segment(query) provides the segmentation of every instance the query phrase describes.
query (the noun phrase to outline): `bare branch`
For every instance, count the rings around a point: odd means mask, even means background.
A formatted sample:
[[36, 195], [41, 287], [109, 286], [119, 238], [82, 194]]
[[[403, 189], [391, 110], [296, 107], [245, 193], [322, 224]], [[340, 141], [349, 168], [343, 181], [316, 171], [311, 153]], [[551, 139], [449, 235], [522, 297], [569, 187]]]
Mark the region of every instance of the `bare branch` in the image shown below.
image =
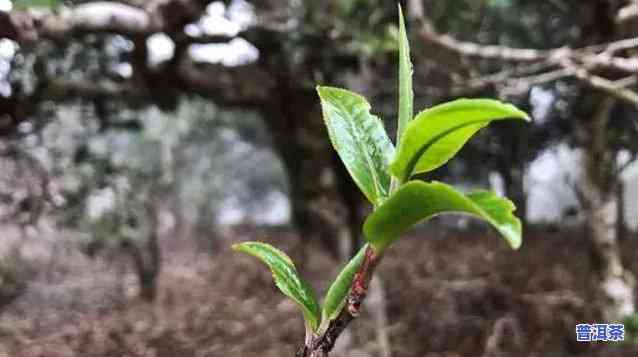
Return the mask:
[[636, 1], [632, 1], [631, 3], [623, 7], [619, 10], [615, 20], [616, 20], [617, 23], [621, 23], [621, 24], [632, 20], [638, 17], [638, 2]]
[[618, 52], [638, 47], [638, 38], [627, 38], [629, 39], [624, 39], [607, 43], [600, 44], [596, 45], [586, 46], [578, 50], [585, 52], [605, 53], [609, 55], [615, 54]]
[[571, 49], [567, 47], [562, 47], [546, 50], [523, 48], [518, 48], [496, 45], [485, 45], [472, 42], [461, 41], [447, 34], [441, 34], [436, 31], [432, 22], [426, 15], [422, 14], [417, 18], [421, 24], [421, 37], [425, 40], [466, 58], [477, 58], [518, 63], [531, 63], [542, 62], [554, 64], [559, 64], [567, 60], [578, 63], [583, 63], [588, 70], [609, 69], [627, 73], [635, 73], [638, 69], [638, 59], [613, 56], [616, 52], [638, 46], [638, 37], [579, 49]]
[[28, 11], [22, 11], [0, 12], [0, 38], [8, 38], [21, 43], [34, 43], [40, 39], [52, 39], [58, 41], [64, 41], [70, 37], [90, 33], [116, 33], [128, 36], [146, 36], [159, 32], [173, 33], [182, 31], [184, 26], [200, 17], [209, 1], [181, 0], [152, 1], [144, 8], [113, 1], [103, 1], [81, 4], [71, 7], [62, 7], [59, 13], [38, 14]]
[[551, 71], [525, 77], [512, 78], [506, 81], [502, 92], [506, 95], [521, 95], [528, 91], [535, 86], [555, 81], [572, 75], [572, 70], [562, 68]]
[[601, 90], [612, 96], [625, 101], [638, 107], [638, 93], [627, 88], [629, 85], [634, 85], [638, 82], [635, 76], [627, 77], [620, 80], [612, 81], [599, 76], [593, 75], [583, 68], [577, 68], [573, 71], [573, 75], [593, 88]]
[[633, 73], [638, 71], [638, 59], [634, 58], [627, 58], [611, 56], [606, 51], [598, 55], [585, 55], [581, 57], [585, 66], [591, 70], [598, 69], [607, 69], [618, 70], [629, 73]]
[[[551, 68], [560, 67], [547, 72], [537, 73], [527, 77], [521, 77], [512, 79], [508, 78], [509, 72], [504, 71], [495, 75], [471, 80], [463, 86], [457, 86], [456, 90], [461, 91], [473, 88], [480, 88], [491, 84], [506, 83], [505, 89], [518, 94], [525, 91], [535, 85], [549, 82], [566, 77], [574, 77], [591, 87], [605, 92], [614, 97], [632, 104], [638, 107], [638, 94], [627, 87], [637, 84], [634, 74], [638, 71], [638, 59], [613, 56], [617, 52], [638, 46], [638, 38], [634, 38], [586, 47], [574, 50], [567, 47], [544, 50], [528, 49], [494, 45], [483, 45], [471, 42], [460, 41], [451, 36], [437, 33], [431, 21], [421, 12], [417, 18], [421, 23], [422, 27], [420, 35], [427, 41], [440, 46], [464, 58], [478, 58], [508, 62], [524, 65], [544, 66]], [[618, 80], [611, 80], [595, 74], [594, 70], [609, 69], [631, 74], [631, 76]]]
[[466, 57], [477, 57], [487, 59], [508, 61], [515, 62], [532, 62], [543, 61], [552, 56], [552, 51], [548, 51], [531, 49], [520, 49], [503, 46], [493, 45], [483, 45], [470, 42], [460, 41], [449, 35], [440, 34], [435, 31], [432, 24], [423, 17], [421, 36], [427, 41], [438, 45], [453, 52], [458, 53]]
[[[456, 95], [469, 92], [481, 90], [489, 86], [496, 85], [500, 85], [506, 87], [511, 87], [522, 88], [518, 92], [524, 91], [535, 84], [540, 84], [548, 81], [543, 79], [545, 74], [549, 74], [557, 71], [544, 72], [556, 67], [555, 65], [542, 62], [527, 64], [523, 66], [518, 66], [480, 77], [455, 79], [456, 83], [451, 89], [452, 93]], [[531, 86], [527, 84], [534, 82]]]
[[49, 14], [41, 15], [26, 11], [2, 12], [0, 16], [9, 19], [0, 25], [0, 36], [14, 40], [22, 44], [31, 44], [43, 38], [57, 40], [63, 40], [68, 37], [79, 34], [88, 33], [112, 32], [130, 35], [150, 34], [160, 29], [152, 24], [151, 15], [142, 9], [115, 2], [96, 2], [83, 4], [70, 8], [63, 8], [59, 14]]
[[140, 91], [132, 82], [121, 82], [81, 80], [54, 79], [49, 82], [42, 93], [46, 98], [56, 100], [65, 100], [71, 98], [80, 98], [91, 99], [103, 97], [110, 98], [126, 98], [131, 99], [140, 98]]

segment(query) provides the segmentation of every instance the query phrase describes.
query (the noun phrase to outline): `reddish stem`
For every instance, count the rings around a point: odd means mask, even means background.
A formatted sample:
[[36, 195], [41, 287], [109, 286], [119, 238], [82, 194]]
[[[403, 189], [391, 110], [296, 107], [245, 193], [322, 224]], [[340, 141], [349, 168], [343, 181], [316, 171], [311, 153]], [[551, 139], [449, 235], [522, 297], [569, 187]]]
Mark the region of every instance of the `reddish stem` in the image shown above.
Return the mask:
[[297, 351], [296, 357], [325, 357], [332, 350], [337, 339], [352, 320], [359, 316], [361, 305], [367, 294], [369, 286], [371, 280], [375, 269], [381, 259], [381, 255], [377, 255], [371, 246], [368, 246], [363, 260], [353, 279], [349, 294], [346, 299], [347, 302], [342, 309], [336, 319], [332, 320], [325, 332], [320, 336], [316, 336], [309, 344], [307, 343]]

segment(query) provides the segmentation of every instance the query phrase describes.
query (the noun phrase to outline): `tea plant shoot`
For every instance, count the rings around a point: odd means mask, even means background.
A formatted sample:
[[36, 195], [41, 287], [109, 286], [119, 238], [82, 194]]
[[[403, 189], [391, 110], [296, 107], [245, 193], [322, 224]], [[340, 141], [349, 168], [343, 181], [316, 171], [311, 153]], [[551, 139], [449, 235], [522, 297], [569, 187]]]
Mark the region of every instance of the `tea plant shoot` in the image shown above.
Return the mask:
[[344, 267], [331, 284], [321, 305], [310, 284], [301, 277], [291, 259], [283, 252], [266, 243], [249, 242], [233, 245], [234, 249], [256, 257], [269, 266], [278, 289], [298, 305], [304, 318], [306, 334], [305, 341], [296, 354], [300, 357], [328, 356], [336, 340], [351, 321], [358, 316], [362, 302], [365, 298], [371, 278], [385, 251], [405, 233], [417, 224], [440, 214], [467, 214], [490, 224], [512, 249], [518, 249], [522, 241], [521, 221], [513, 213], [515, 206], [511, 201], [485, 189], [465, 194], [445, 182], [414, 180], [415, 175], [431, 172], [451, 160], [470, 138], [481, 129], [496, 120], [530, 120], [528, 115], [514, 106], [490, 99], [459, 99], [426, 109], [413, 115], [412, 67], [404, 19], [399, 7], [399, 86], [397, 136], [394, 145], [389, 137], [380, 118], [371, 113], [371, 106], [363, 96], [344, 89], [318, 85], [317, 90], [326, 127], [333, 146], [357, 186], [375, 209], [366, 219], [362, 228], [366, 243]]

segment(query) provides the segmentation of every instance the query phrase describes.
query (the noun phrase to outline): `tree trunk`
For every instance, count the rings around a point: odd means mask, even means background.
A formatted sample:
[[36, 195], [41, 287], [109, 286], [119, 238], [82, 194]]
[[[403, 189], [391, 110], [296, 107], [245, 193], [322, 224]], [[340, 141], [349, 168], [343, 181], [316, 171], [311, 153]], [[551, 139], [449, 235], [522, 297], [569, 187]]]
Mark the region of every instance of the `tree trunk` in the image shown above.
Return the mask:
[[148, 234], [142, 248], [131, 239], [127, 238], [123, 238], [121, 245], [122, 249], [130, 254], [138, 280], [140, 290], [139, 295], [144, 301], [153, 302], [157, 295], [157, 283], [160, 271], [161, 255], [158, 238], [158, 228], [159, 224], [158, 220], [157, 211], [153, 200], [149, 200], [145, 205], [145, 209], [148, 220]]
[[289, 191], [293, 221], [303, 241], [317, 239], [336, 260], [341, 258], [341, 242], [350, 240], [350, 227], [348, 219], [357, 215], [349, 212], [354, 206], [346, 204], [343, 194], [344, 190], [339, 187], [343, 178], [338, 176], [336, 165], [340, 165], [332, 148], [322, 118], [317, 96], [314, 90], [295, 88], [284, 78], [279, 78], [277, 91], [261, 112], [272, 134], [274, 146], [287, 170], [289, 181]]
[[499, 171], [503, 179], [505, 197], [513, 201], [516, 207], [516, 214], [521, 220], [524, 225], [526, 223], [527, 213], [527, 196], [525, 192], [524, 181], [524, 172], [522, 164], [514, 164], [513, 167], [504, 167]]
[[[608, 127], [615, 100], [608, 96], [586, 92], [584, 96], [579, 98], [578, 105], [575, 109], [585, 122], [579, 123], [576, 131], [578, 140], [584, 151], [584, 158], [580, 191], [589, 234], [591, 254], [594, 270], [591, 281], [604, 321], [618, 321], [635, 312], [634, 275], [623, 267], [617, 236], [617, 222], [618, 218], [617, 203], [615, 191], [618, 180], [616, 162], [616, 153], [608, 143]], [[615, 40], [624, 30], [618, 27], [614, 20], [619, 1], [597, 0], [583, 3], [581, 14], [582, 39], [589, 43], [598, 43]]]
[[337, 178], [338, 190], [341, 198], [345, 206], [347, 215], [345, 219], [347, 223], [347, 227], [349, 240], [344, 240], [341, 252], [342, 257], [344, 261], [348, 261], [352, 257], [356, 255], [362, 244], [362, 228], [365, 217], [364, 209], [367, 204], [364, 197], [339, 159], [335, 154], [335, 170]]
[[154, 301], [157, 294], [157, 282], [160, 270], [161, 259], [161, 255], [158, 236], [159, 224], [156, 200], [150, 199], [145, 202], [145, 208], [148, 218], [149, 230], [146, 243], [146, 250], [148, 254], [148, 264], [144, 270], [144, 274], [140, 276], [141, 288], [142, 286], [141, 296], [144, 300], [150, 302]]
[[148, 302], [154, 301], [157, 289], [156, 283], [158, 271], [151, 268], [150, 264], [148, 264], [143, 251], [135, 242], [129, 239], [123, 239], [121, 242], [121, 248], [130, 255], [138, 279], [139, 289], [139, 297]]
[[623, 268], [621, 257], [616, 236], [616, 201], [611, 197], [607, 196], [595, 187], [587, 188], [591, 207], [587, 209], [586, 216], [589, 224], [592, 254], [596, 269], [596, 274], [594, 282], [601, 302], [601, 312], [605, 321], [618, 321], [635, 312], [634, 296], [635, 280], [632, 273]]
[[595, 273], [593, 284], [596, 290], [601, 307], [602, 318], [606, 321], [618, 321], [635, 312], [634, 294], [635, 280], [631, 272], [623, 268], [616, 232], [617, 216], [617, 204], [614, 189], [618, 178], [613, 173], [615, 169], [615, 154], [609, 150], [607, 139], [607, 126], [614, 100], [607, 98], [599, 105], [598, 110], [589, 121], [588, 126], [583, 132], [586, 139], [584, 165], [582, 184], [582, 194], [585, 201], [585, 213], [589, 227], [591, 254], [594, 263]]
[[527, 211], [527, 197], [524, 184], [524, 177], [526, 157], [528, 148], [529, 130], [527, 126], [512, 122], [513, 123], [501, 123], [497, 131], [497, 134], [501, 143], [505, 150], [498, 155], [498, 170], [503, 180], [505, 194], [516, 206], [516, 213], [524, 225], [526, 223]]
[[627, 234], [627, 230], [625, 218], [626, 218], [625, 209], [625, 193], [624, 182], [620, 179], [617, 180], [615, 195], [616, 193], [616, 206], [617, 216], [616, 233], [618, 241], [622, 241], [625, 240]]
[[153, 302], [157, 295], [157, 279], [158, 275], [155, 270], [144, 270], [140, 272], [139, 276], [140, 286], [140, 296], [144, 301], [149, 302]]

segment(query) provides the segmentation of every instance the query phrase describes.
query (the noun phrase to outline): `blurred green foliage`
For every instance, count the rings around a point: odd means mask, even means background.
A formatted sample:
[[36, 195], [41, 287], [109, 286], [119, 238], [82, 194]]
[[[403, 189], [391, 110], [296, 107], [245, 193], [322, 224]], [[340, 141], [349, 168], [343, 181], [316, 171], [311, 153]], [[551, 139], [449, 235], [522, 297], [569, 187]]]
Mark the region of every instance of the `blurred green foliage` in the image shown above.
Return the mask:
[[63, 2], [59, 0], [14, 0], [12, 2], [15, 9], [43, 8], [55, 8]]

